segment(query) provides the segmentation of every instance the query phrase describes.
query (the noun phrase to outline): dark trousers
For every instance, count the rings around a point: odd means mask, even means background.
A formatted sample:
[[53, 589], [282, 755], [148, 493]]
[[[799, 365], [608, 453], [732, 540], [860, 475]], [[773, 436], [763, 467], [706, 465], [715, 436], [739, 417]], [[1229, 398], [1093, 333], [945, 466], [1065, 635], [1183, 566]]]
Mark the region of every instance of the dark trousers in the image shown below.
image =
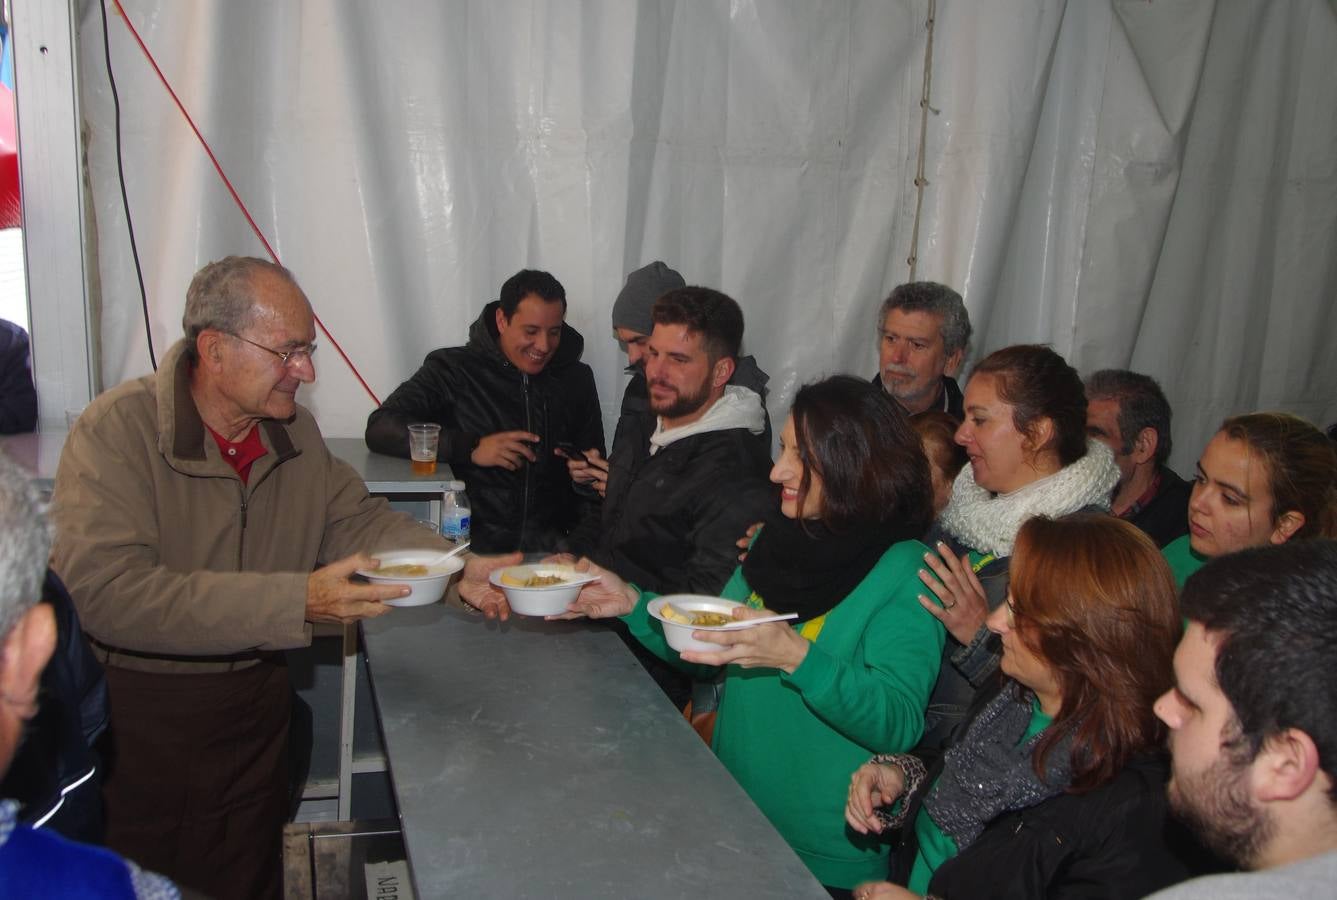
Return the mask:
[[147, 673], [107, 667], [111, 706], [111, 757], [105, 789], [108, 846], [146, 868], [217, 900], [279, 898], [281, 893], [281, 836], [287, 813], [288, 739], [291, 693], [286, 665], [279, 659], [230, 673], [188, 675]]

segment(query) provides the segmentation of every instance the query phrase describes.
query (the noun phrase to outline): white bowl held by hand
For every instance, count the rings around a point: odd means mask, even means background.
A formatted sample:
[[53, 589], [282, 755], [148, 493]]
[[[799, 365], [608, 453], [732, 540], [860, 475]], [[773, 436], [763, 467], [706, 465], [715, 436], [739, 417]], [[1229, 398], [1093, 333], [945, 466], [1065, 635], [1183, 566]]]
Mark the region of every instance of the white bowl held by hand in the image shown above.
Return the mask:
[[384, 601], [387, 606], [404, 607], [418, 606], [434, 603], [444, 595], [450, 578], [464, 567], [464, 558], [457, 556], [442, 560], [440, 551], [422, 549], [377, 552], [373, 554], [380, 562], [380, 569], [359, 569], [358, 573], [374, 584], [400, 584], [409, 586], [411, 591], [409, 595]]
[[598, 579], [594, 576], [576, 571], [572, 566], [553, 563], [534, 563], [495, 570], [489, 576], [490, 583], [502, 590], [512, 611], [524, 616], [547, 616], [561, 614], [578, 595], [583, 585]]
[[664, 615], [663, 608], [667, 603], [680, 614], [691, 617], [701, 613], [714, 613], [722, 616], [729, 622], [733, 622], [733, 609], [743, 605], [739, 602], [705, 595], [678, 594], [663, 596], [652, 600], [647, 606], [647, 612], [662, 623], [664, 634], [670, 647], [680, 652], [691, 650], [712, 652], [722, 649], [723, 645], [696, 640], [692, 636], [692, 631], [731, 631], [727, 626], [711, 626], [686, 624], [674, 621]]

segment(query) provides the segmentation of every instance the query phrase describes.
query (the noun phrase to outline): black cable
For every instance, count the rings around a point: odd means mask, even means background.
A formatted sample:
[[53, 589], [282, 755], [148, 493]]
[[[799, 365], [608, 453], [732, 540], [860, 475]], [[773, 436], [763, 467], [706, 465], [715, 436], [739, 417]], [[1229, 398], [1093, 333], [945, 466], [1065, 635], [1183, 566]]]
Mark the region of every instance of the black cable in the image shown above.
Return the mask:
[[123, 164], [121, 125], [121, 110], [110, 55], [106, 5], [106, 0], [100, 0], [104, 50], [108, 80], [111, 90], [115, 112], [115, 141], [118, 177], [125, 215], [132, 256], [140, 292], [149, 357], [153, 371], [158, 371], [152, 337], [146, 292], [128, 200]]

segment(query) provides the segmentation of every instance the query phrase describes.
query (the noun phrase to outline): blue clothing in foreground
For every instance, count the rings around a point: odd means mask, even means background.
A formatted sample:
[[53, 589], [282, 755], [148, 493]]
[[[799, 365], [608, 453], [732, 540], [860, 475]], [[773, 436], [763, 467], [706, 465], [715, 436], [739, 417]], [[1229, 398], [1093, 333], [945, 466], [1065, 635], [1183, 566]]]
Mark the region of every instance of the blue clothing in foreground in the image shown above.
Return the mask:
[[181, 894], [172, 882], [157, 874], [145, 872], [106, 849], [74, 843], [52, 832], [33, 829], [17, 822], [17, 803], [3, 800], [0, 804], [0, 897], [49, 897], [124, 900], [179, 900]]

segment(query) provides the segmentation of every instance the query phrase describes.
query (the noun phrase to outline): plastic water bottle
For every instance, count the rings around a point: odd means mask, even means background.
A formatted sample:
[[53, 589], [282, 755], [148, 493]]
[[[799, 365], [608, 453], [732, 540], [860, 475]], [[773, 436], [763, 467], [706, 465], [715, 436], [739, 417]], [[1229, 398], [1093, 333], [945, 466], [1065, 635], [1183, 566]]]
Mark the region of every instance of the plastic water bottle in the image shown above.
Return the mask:
[[461, 481], [449, 481], [443, 496], [441, 520], [441, 533], [445, 538], [459, 543], [470, 539], [470, 531], [471, 509], [465, 489], [465, 484]]

